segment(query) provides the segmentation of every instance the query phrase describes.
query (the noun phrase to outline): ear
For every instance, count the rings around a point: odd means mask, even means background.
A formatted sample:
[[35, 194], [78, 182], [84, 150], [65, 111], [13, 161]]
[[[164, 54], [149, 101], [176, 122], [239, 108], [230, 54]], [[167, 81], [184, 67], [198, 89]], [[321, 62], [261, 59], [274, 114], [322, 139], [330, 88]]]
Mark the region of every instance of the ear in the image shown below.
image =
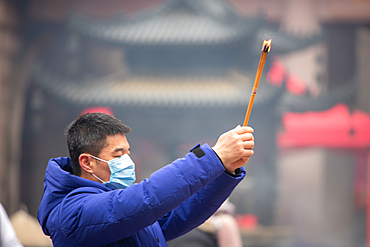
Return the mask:
[[85, 153], [82, 153], [79, 157], [79, 163], [82, 170], [90, 174], [93, 173], [92, 168], [92, 159], [89, 154]]

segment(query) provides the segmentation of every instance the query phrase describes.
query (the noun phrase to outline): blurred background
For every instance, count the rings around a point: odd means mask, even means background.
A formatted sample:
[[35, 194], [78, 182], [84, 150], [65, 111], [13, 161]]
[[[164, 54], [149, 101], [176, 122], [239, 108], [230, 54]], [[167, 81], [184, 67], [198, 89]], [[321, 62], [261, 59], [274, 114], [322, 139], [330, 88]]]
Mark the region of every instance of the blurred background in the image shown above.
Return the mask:
[[235, 215], [241, 234], [244, 246], [316, 246], [335, 247], [366, 246], [366, 231], [370, 232], [367, 220], [370, 162], [370, 0], [362, 0], [107, 0], [103, 1], [93, 0], [0, 0], [0, 199], [11, 219], [18, 236], [25, 246], [51, 246], [49, 241], [35, 242], [36, 233], [26, 236], [34, 222], [43, 190], [43, 177], [48, 160], [53, 157], [68, 156], [64, 131], [67, 125], [82, 113], [98, 111], [110, 112], [134, 130], [128, 136], [139, 182], [161, 167], [184, 155], [198, 143], [214, 144], [219, 135], [243, 122], [260, 56], [263, 39], [272, 39], [271, 51], [267, 58], [249, 124], [255, 129], [255, 154], [247, 165], [248, 175], [232, 194], [230, 200], [235, 206]]

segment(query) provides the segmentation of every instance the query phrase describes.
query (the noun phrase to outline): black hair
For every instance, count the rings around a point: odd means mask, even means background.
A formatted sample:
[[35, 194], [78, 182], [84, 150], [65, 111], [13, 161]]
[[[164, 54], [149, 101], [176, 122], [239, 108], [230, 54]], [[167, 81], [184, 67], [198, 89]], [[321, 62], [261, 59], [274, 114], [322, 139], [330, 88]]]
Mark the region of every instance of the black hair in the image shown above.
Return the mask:
[[82, 115], [75, 120], [66, 128], [65, 133], [67, 137], [67, 144], [71, 160], [71, 164], [74, 175], [81, 176], [81, 170], [79, 162], [79, 156], [83, 153], [87, 153], [98, 156], [104, 147], [108, 145], [106, 138], [109, 136], [113, 136], [117, 134], [126, 134], [131, 132], [131, 128], [126, 125], [116, 118], [110, 115], [103, 113], [87, 113]]

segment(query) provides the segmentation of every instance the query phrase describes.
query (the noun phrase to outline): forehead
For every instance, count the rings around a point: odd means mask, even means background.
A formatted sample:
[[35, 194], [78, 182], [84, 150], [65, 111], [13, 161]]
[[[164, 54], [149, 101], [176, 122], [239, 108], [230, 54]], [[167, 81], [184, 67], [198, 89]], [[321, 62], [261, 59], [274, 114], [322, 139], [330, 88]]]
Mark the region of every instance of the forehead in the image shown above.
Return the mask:
[[108, 136], [107, 136], [106, 140], [107, 144], [102, 150], [102, 152], [113, 152], [117, 150], [119, 151], [123, 149], [124, 151], [128, 151], [130, 148], [130, 146], [125, 135], [123, 134], [116, 134], [118, 135]]

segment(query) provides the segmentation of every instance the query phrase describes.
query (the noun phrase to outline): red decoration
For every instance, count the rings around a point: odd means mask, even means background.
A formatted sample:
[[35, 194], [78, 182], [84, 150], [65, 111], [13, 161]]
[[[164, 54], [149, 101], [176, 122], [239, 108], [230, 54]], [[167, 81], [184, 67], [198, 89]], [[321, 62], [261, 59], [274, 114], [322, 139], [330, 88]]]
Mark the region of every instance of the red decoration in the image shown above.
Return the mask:
[[288, 91], [293, 94], [299, 95], [301, 96], [305, 94], [307, 90], [306, 86], [303, 80], [302, 80], [297, 76], [291, 73], [288, 77], [287, 80], [286, 85], [287, 91]]
[[109, 107], [89, 107], [91, 108], [87, 108], [82, 111], [80, 115], [82, 115], [88, 113], [95, 113], [99, 112], [109, 114], [107, 115], [112, 115], [113, 117], [113, 112], [111, 108]]
[[317, 146], [326, 147], [349, 148], [366, 148], [370, 147], [370, 114], [368, 114], [359, 110], [354, 110], [353, 114], [351, 114], [348, 107], [344, 104], [339, 104], [326, 111], [317, 112], [295, 113], [286, 113], [283, 117], [284, 132], [278, 134], [277, 142], [279, 146], [284, 148], [295, 147]]
[[284, 65], [279, 59], [275, 58], [270, 68], [267, 73], [266, 78], [267, 82], [272, 85], [277, 86], [281, 86], [282, 82], [283, 83], [285, 76], [286, 78], [286, 73]]
[[307, 92], [307, 88], [305, 82], [293, 73], [287, 73], [285, 67], [283, 63], [280, 59], [276, 58], [275, 58], [271, 65], [271, 66], [267, 73], [266, 77], [266, 81], [270, 84], [278, 87], [281, 86], [285, 79], [286, 79], [286, 90], [291, 93], [294, 94], [299, 95], [303, 95]]

